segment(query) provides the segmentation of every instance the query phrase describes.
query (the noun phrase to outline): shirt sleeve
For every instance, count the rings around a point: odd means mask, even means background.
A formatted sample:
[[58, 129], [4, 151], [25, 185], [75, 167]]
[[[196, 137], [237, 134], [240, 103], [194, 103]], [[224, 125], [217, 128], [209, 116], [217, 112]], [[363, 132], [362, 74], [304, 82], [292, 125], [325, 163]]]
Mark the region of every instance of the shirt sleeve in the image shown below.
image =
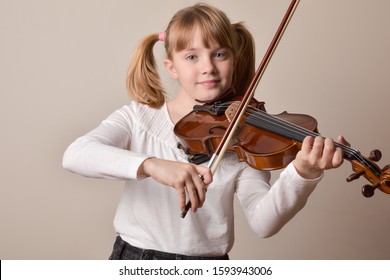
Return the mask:
[[149, 157], [148, 155], [138, 154], [129, 150], [131, 143], [131, 133], [133, 124], [131, 119], [131, 115], [127, 107], [123, 107], [113, 113], [96, 128], [85, 135], [75, 140], [66, 150], [64, 154], [62, 163], [64, 168], [72, 172], [88, 177], [110, 179], [137, 179], [137, 171], [142, 162]]
[[262, 237], [269, 237], [275, 234], [301, 210], [305, 205], [309, 196], [313, 191], [323, 175], [315, 179], [306, 179], [301, 177], [295, 169], [293, 163], [290, 163], [281, 173], [279, 178], [270, 187], [269, 182], [270, 177], [269, 172], [258, 171], [248, 167], [242, 173], [237, 182], [237, 196], [242, 207], [246, 218], [250, 226], [255, 233]]

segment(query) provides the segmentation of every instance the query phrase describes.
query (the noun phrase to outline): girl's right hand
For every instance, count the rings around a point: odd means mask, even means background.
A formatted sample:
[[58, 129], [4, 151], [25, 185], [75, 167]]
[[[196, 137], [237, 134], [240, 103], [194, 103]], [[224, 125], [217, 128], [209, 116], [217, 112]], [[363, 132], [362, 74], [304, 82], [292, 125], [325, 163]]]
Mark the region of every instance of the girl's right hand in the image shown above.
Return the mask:
[[158, 182], [167, 186], [173, 187], [177, 192], [179, 199], [179, 204], [182, 212], [185, 210], [186, 200], [186, 192], [188, 193], [192, 211], [196, 212], [198, 208], [202, 207], [205, 200], [206, 187], [212, 182], [212, 175], [211, 171], [208, 167], [192, 164], [154, 158], [147, 158], [141, 165], [138, 171], [138, 175], [151, 177]]

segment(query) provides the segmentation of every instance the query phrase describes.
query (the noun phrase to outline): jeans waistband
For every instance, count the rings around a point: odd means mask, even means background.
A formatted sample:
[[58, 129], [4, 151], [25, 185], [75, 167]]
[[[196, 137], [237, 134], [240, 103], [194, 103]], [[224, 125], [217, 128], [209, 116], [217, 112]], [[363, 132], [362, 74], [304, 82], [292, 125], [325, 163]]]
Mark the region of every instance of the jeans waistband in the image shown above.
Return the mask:
[[179, 254], [170, 253], [156, 250], [144, 249], [133, 246], [126, 242], [119, 236], [116, 239], [114, 246], [113, 251], [110, 257], [111, 260], [118, 260], [122, 259], [133, 260], [229, 260], [229, 256], [227, 254], [220, 256], [191, 256]]

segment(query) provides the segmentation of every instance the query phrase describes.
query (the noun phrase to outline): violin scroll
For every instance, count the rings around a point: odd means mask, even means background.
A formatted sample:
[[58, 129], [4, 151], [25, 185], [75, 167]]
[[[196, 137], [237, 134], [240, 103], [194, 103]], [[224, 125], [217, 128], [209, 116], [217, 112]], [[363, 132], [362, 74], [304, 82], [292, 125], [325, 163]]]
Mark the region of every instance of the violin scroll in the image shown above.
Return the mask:
[[381, 169], [373, 162], [377, 162], [381, 159], [382, 153], [378, 150], [373, 150], [367, 158], [359, 156], [351, 160], [352, 168], [354, 173], [349, 176], [346, 180], [350, 182], [359, 178], [362, 176], [366, 178], [371, 184], [367, 184], [362, 187], [362, 195], [368, 198], [373, 196], [377, 188], [387, 194], [390, 194], [390, 165], [386, 165], [385, 167]]

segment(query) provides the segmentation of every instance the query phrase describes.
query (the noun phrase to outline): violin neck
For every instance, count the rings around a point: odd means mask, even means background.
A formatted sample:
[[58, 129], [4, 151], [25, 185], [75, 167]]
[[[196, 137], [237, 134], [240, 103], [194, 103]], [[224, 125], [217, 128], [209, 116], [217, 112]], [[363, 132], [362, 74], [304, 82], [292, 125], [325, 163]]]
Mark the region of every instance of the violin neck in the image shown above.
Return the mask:
[[[262, 111], [257, 110], [249, 115], [246, 121], [247, 124], [252, 125], [258, 128], [270, 131], [279, 135], [296, 141], [302, 143], [305, 137], [309, 136], [314, 137], [320, 136], [325, 138], [318, 133], [302, 127], [295, 124], [279, 118], [268, 114]], [[347, 145], [342, 144], [337, 142], [333, 142], [335, 146], [342, 149], [344, 159], [351, 161], [357, 161], [363, 166], [370, 170], [374, 174], [380, 177], [381, 170], [370, 160], [362, 156], [359, 151]]]
[[[256, 111], [256, 113], [248, 116], [246, 123], [255, 127], [266, 130], [295, 141], [302, 143], [305, 137], [309, 136], [314, 137], [320, 136], [326, 138], [316, 132], [302, 127], [295, 124], [276, 117], [260, 111]], [[360, 152], [346, 145], [340, 143], [334, 142], [335, 146], [343, 150], [344, 158], [348, 160], [353, 160], [361, 157]]]

